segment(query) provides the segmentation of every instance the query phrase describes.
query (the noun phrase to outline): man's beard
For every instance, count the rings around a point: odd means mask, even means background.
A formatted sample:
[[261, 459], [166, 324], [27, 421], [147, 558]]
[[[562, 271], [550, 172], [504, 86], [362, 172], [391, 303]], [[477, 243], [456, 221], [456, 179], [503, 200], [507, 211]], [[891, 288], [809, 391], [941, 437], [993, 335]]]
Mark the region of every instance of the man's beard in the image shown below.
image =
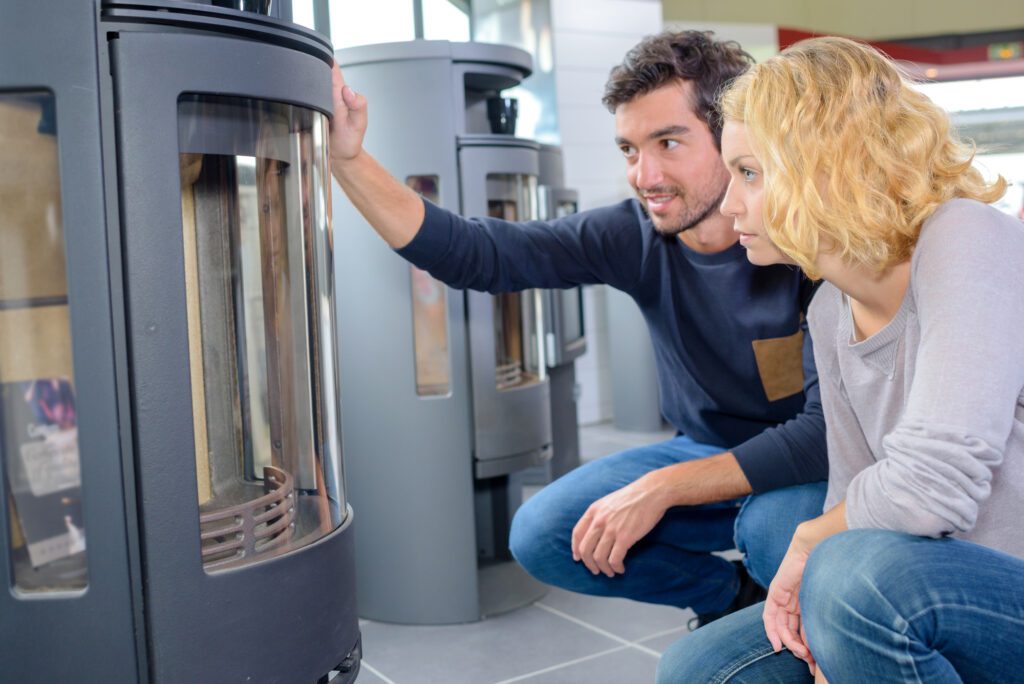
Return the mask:
[[684, 201], [683, 214], [670, 224], [659, 224], [647, 210], [645, 202], [640, 203], [651, 220], [656, 232], [660, 235], [667, 237], [673, 237], [701, 223], [721, 206], [727, 187], [723, 187], [719, 195], [714, 199], [704, 204], [694, 207], [685, 206], [686, 195], [678, 187], [672, 186], [668, 188], [652, 188], [651, 191], [661, 191], [670, 190]]

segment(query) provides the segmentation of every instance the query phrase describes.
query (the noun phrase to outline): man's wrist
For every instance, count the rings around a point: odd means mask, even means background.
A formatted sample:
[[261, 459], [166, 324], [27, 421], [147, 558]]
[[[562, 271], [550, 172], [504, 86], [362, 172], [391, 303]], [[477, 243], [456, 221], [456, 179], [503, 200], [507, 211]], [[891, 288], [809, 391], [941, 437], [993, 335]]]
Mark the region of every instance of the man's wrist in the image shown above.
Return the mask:
[[365, 156], [365, 150], [361, 147], [354, 155], [346, 157], [341, 155], [337, 156], [332, 155], [330, 159], [331, 170], [334, 176], [340, 180], [344, 176], [361, 161], [361, 158]]
[[674, 497], [673, 486], [670, 478], [664, 468], [649, 472], [640, 478], [635, 483], [645, 491], [650, 502], [664, 511], [676, 504], [673, 501]]
[[659, 498], [664, 504], [666, 509], [673, 506], [688, 505], [698, 505], [723, 501], [746, 495], [752, 492], [749, 483], [731, 452], [723, 452], [711, 456], [685, 461], [658, 469], [645, 475], [657, 489]]

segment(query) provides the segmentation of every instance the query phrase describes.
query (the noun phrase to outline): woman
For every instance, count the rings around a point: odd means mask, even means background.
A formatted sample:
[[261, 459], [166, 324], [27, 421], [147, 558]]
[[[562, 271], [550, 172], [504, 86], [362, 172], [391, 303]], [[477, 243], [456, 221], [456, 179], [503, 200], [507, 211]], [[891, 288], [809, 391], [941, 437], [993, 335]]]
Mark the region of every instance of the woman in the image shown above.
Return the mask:
[[1024, 225], [986, 205], [1006, 189], [1002, 179], [988, 185], [971, 165], [974, 151], [957, 141], [942, 110], [908, 84], [887, 59], [869, 47], [837, 37], [802, 41], [740, 77], [723, 96], [723, 157], [733, 178], [722, 205], [754, 264], [791, 263], [824, 282], [808, 312], [826, 419], [830, 467], [826, 514], [800, 525], [764, 602], [700, 629], [670, 647], [659, 666], [659, 682], [795, 682], [827, 679], [833, 682], [1024, 682], [1024, 449]]

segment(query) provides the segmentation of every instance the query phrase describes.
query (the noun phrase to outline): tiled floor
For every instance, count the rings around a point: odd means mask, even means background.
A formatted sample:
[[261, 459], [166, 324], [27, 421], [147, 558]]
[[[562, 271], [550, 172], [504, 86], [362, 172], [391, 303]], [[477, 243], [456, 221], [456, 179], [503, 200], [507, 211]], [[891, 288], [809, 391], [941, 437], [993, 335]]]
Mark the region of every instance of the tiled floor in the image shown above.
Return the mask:
[[[627, 684], [653, 682], [658, 659], [663, 650], [688, 631], [686, 625], [693, 612], [668, 607], [643, 604], [627, 600], [584, 596], [552, 588], [545, 597], [533, 605], [475, 623], [438, 627], [407, 626], [361, 621], [365, 659], [357, 684], [510, 684], [515, 681], [530, 684]], [[581, 429], [581, 455], [587, 460], [635, 446], [669, 438], [671, 433], [625, 433], [608, 425], [589, 426]]]

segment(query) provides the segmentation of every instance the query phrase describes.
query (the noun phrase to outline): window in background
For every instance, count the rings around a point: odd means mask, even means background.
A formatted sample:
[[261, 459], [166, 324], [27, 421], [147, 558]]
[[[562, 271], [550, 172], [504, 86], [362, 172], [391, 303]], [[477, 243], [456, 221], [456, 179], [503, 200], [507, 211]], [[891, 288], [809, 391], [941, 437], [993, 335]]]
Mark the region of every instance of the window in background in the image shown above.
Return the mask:
[[465, 1], [454, 0], [420, 0], [422, 4], [423, 18], [423, 38], [431, 40], [469, 41], [471, 35], [470, 28], [469, 3]]
[[313, 0], [293, 0], [292, 5], [292, 21], [308, 28], [315, 30], [315, 12]]
[[1024, 76], [925, 83], [918, 84], [918, 88], [936, 103], [948, 111], [962, 138], [973, 141], [977, 146], [976, 164], [986, 178], [992, 179], [1001, 174], [1009, 183], [1007, 193], [992, 205], [1006, 213], [1024, 219]]
[[330, 13], [331, 35], [335, 49], [361, 45], [411, 40], [415, 37], [413, 0], [374, 0], [370, 2], [363, 0], [330, 0]]

